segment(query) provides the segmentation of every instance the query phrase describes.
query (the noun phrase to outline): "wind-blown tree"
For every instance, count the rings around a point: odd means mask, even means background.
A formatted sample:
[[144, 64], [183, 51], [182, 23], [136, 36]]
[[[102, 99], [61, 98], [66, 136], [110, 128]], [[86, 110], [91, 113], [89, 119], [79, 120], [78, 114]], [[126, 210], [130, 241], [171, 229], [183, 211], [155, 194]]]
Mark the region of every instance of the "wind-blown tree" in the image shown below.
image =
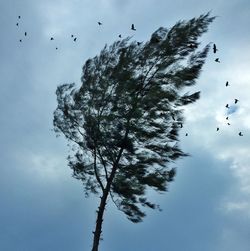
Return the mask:
[[115, 42], [110, 46], [105, 46], [97, 57], [87, 60], [83, 67], [82, 84], [80, 88], [76, 88], [74, 84], [65, 84], [58, 86], [56, 92], [58, 105], [54, 113], [54, 128], [57, 133], [63, 133], [68, 140], [75, 146], [72, 153], [68, 158], [68, 165], [73, 171], [73, 177], [82, 181], [85, 187], [86, 194], [92, 193], [100, 195], [100, 202], [97, 212], [92, 251], [97, 251], [102, 230], [103, 214], [109, 196], [117, 207], [126, 214], [127, 218], [133, 222], [141, 222], [145, 214], [143, 207], [155, 209], [160, 207], [147, 199], [146, 192], [150, 188], [160, 192], [167, 191], [168, 183], [172, 181], [176, 173], [174, 168], [170, 168], [170, 164], [181, 157], [188, 156], [178, 147], [178, 140], [180, 125], [184, 122], [183, 113], [183, 107], [198, 100], [201, 92], [189, 93], [182, 93], [185, 87], [193, 86], [200, 74], [209, 50], [209, 44], [200, 50], [198, 38], [208, 30], [208, 26], [215, 19], [208, 13], [187, 21], [179, 21], [170, 29], [160, 28], [153, 33], [150, 40], [144, 43], [131, 42], [129, 37]]

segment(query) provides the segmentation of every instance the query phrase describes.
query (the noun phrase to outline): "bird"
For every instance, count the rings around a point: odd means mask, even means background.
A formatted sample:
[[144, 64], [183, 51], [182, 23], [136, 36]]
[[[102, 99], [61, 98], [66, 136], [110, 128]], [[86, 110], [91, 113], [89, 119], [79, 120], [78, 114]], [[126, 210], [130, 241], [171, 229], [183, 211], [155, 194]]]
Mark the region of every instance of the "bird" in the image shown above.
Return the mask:
[[227, 103], [225, 107], [228, 108], [229, 108], [229, 105]]
[[19, 41], [20, 42], [22, 42], [21, 38]]
[[102, 23], [100, 22], [98, 22], [98, 25], [102, 25]]
[[226, 87], [229, 86], [229, 82], [227, 81], [226, 83]]
[[27, 36], [27, 32], [25, 32], [24, 35]]
[[243, 136], [242, 132], [239, 132], [239, 136]]
[[135, 30], [134, 31], [136, 30], [134, 26], [134, 24], [131, 25], [131, 30]]
[[118, 37], [121, 38], [122, 37], [120, 33]]
[[213, 51], [215, 54], [218, 50], [215, 43], [214, 45], [213, 43]]
[[51, 36], [50, 40], [54, 40], [53, 36], [52, 38]]
[[74, 42], [78, 39], [75, 37], [74, 40]]
[[75, 35], [71, 35], [72, 39], [74, 36]]
[[20, 25], [18, 24], [20, 23], [16, 23], [16, 26]]
[[216, 62], [220, 63], [219, 58], [216, 58], [215, 61]]
[[183, 128], [183, 124], [181, 122], [180, 124], [180, 128]]
[[227, 123], [227, 125], [230, 125], [230, 123]]
[[58, 50], [58, 47], [56, 47], [56, 50]]
[[226, 120], [230, 119], [228, 118], [230, 117], [226, 117]]
[[19, 15], [18, 18], [19, 19], [22, 17]]
[[138, 47], [141, 43], [142, 45], [142, 42], [137, 42]]
[[219, 131], [219, 127], [217, 127], [216, 131]]
[[188, 133], [186, 133], [185, 136], [188, 136]]
[[236, 99], [235, 99], [235, 104], [240, 100]]

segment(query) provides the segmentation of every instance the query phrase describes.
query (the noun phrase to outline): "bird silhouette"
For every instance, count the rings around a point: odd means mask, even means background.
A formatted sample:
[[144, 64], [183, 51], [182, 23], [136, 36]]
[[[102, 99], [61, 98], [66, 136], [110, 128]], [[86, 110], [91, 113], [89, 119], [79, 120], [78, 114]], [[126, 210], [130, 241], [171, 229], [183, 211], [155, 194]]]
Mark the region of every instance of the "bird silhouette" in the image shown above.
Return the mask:
[[56, 50], [58, 50], [58, 47], [56, 47]]
[[230, 125], [230, 123], [227, 123], [227, 125]]
[[220, 63], [219, 58], [216, 58], [215, 61], [216, 62]]
[[229, 108], [229, 104], [225, 104], [227, 105], [224, 107]]
[[54, 40], [53, 36], [52, 38], [51, 36], [50, 40]]
[[216, 131], [219, 131], [219, 127], [217, 127]]
[[135, 30], [134, 31], [136, 30], [134, 26], [134, 24], [131, 25], [131, 30]]
[[213, 43], [213, 51], [215, 54], [218, 50], [215, 43], [214, 45]]
[[27, 36], [27, 32], [25, 32], [24, 35]]
[[142, 42], [137, 42], [138, 47], [141, 43], [142, 45]]
[[74, 36], [72, 33], [71, 37], [73, 38]]
[[16, 26], [20, 25], [18, 24], [20, 23], [16, 23]]
[[74, 38], [74, 43], [77, 39], [78, 38]]
[[186, 133], [185, 136], [188, 136], [188, 133]]
[[19, 42], [22, 42], [22, 39], [20, 39]]
[[227, 81], [226, 83], [226, 87], [229, 86], [229, 82]]
[[235, 99], [235, 104], [240, 100], [236, 99]]
[[239, 136], [243, 136], [242, 132], [239, 132]]
[[20, 17], [22, 16], [18, 16], [18, 19], [22, 18]]
[[100, 22], [98, 22], [98, 25], [102, 25], [102, 23]]
[[122, 37], [120, 33], [119, 36], [120, 39]]
[[226, 120], [230, 119], [228, 118], [230, 117], [226, 117]]
[[180, 124], [180, 128], [183, 128], [183, 124], [181, 122]]

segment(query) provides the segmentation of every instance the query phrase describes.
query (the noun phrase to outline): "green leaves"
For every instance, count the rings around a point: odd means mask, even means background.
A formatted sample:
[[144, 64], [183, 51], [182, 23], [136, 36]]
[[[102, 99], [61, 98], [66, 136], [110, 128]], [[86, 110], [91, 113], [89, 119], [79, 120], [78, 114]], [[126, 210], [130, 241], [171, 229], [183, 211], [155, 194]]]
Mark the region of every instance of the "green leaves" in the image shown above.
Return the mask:
[[209, 50], [209, 44], [199, 51], [199, 37], [207, 31], [209, 24], [215, 19], [208, 13], [187, 21], [180, 21], [170, 29], [161, 27], [153, 33], [149, 41], [138, 45], [136, 41], [131, 42], [129, 37], [115, 42], [109, 46], [105, 46], [98, 56], [87, 60], [83, 67], [82, 82], [81, 88], [77, 89], [74, 84], [65, 84], [58, 87], [56, 92], [58, 105], [54, 113], [54, 123], [55, 131], [63, 133], [68, 140], [77, 146], [69, 160], [69, 165], [73, 172], [73, 176], [83, 182], [86, 191], [95, 193], [103, 192], [105, 188], [110, 188], [117, 205], [127, 216], [132, 222], [141, 222], [145, 214], [140, 207], [158, 208], [153, 204], [145, 199], [147, 189], [151, 188], [157, 191], [167, 191], [168, 183], [172, 181], [175, 175], [175, 169], [169, 169], [169, 164], [186, 155], [178, 146], [180, 124], [184, 123], [181, 107], [199, 100], [200, 92], [180, 94], [182, 90], [195, 84], [200, 74]]

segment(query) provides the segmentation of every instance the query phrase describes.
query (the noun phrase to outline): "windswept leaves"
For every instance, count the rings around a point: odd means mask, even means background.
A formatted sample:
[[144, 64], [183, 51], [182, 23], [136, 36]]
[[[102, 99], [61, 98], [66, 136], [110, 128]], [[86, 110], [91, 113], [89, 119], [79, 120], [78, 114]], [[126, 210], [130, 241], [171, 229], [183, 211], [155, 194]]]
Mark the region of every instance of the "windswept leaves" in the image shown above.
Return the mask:
[[[145, 197], [148, 187], [160, 191], [167, 191], [168, 183], [172, 181], [176, 173], [175, 169], [170, 169], [169, 164], [188, 154], [183, 153], [177, 143], [179, 135], [180, 124], [184, 124], [184, 120], [181, 107], [194, 102], [200, 97], [200, 92], [180, 94], [182, 90], [195, 84], [203, 66], [209, 49], [208, 45], [199, 51], [199, 37], [207, 30], [209, 25], [214, 19], [209, 13], [187, 21], [180, 21], [170, 29], [161, 27], [153, 33], [149, 41], [138, 45], [136, 41], [130, 42], [131, 38], [127, 38], [115, 42], [110, 46], [105, 46], [98, 56], [87, 60], [83, 67], [82, 82], [81, 88], [77, 89], [74, 84], [65, 84], [58, 87], [56, 92], [58, 105], [54, 113], [54, 126], [57, 133], [63, 133], [68, 140], [77, 146], [75, 153], [69, 157], [69, 165], [73, 172], [73, 176], [83, 182], [86, 192], [99, 193], [111, 182], [110, 191], [116, 204], [127, 216], [132, 222], [141, 222], [145, 214], [141, 207], [158, 208], [155, 204], [147, 201]], [[115, 176], [111, 175], [115, 169]]]

